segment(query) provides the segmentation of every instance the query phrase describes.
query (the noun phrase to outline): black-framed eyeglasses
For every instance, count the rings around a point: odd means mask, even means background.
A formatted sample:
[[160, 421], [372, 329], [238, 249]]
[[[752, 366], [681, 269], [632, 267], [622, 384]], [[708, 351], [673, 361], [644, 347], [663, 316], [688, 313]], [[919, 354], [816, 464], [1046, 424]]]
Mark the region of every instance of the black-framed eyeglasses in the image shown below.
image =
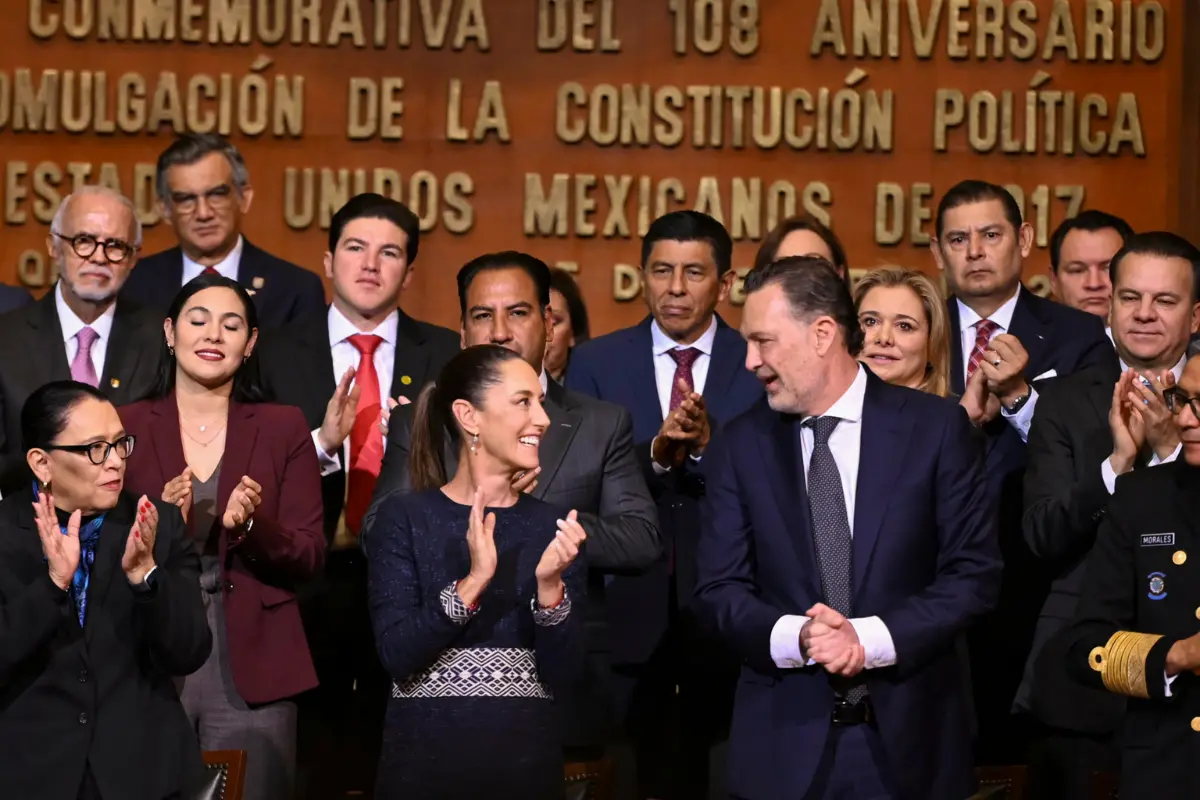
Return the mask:
[[1190, 406], [1192, 413], [1200, 420], [1200, 395], [1196, 396], [1190, 396], [1178, 386], [1174, 386], [1164, 390], [1163, 395], [1165, 403], [1169, 411], [1176, 415], [1180, 414], [1183, 410], [1185, 406]]
[[88, 444], [74, 445], [51, 445], [41, 448], [47, 451], [52, 451], [56, 450], [74, 453], [86, 454], [93, 465], [104, 465], [113, 449], [122, 460], [128, 459], [134, 450], [136, 438], [132, 435], [127, 435], [113, 442], [107, 442], [101, 441]]
[[82, 259], [90, 259], [97, 249], [102, 247], [105, 258], [111, 263], [120, 263], [128, 258], [138, 249], [134, 246], [118, 239], [101, 240], [90, 234], [79, 234], [73, 237], [69, 237], [57, 232], [52, 232], [55, 236], [70, 243], [71, 248], [76, 255]]

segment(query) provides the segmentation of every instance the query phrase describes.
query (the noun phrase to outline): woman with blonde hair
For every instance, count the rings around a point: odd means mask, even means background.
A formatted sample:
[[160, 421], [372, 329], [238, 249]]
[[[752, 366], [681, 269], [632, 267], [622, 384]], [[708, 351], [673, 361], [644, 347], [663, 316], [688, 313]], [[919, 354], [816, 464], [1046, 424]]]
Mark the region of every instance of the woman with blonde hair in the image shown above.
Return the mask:
[[[916, 271], [893, 267], [885, 267], [868, 272], [856, 285], [853, 293], [860, 324], [864, 332], [864, 347], [858, 358], [879, 377], [889, 383], [908, 387], [945, 397], [949, 395], [950, 373], [949, 324], [945, 301], [937, 286], [930, 278]], [[999, 409], [998, 402], [988, 393], [980, 371], [973, 377], [960, 401], [973, 422], [978, 426], [995, 416]]]

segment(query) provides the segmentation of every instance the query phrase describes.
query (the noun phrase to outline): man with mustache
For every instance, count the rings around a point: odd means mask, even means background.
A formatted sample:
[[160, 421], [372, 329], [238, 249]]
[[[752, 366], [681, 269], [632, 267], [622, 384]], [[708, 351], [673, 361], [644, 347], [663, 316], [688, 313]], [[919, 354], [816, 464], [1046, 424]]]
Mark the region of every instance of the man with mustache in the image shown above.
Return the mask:
[[1034, 798], [1091, 798], [1091, 776], [1118, 758], [1111, 739], [1123, 715], [1125, 704], [1111, 695], [1082, 689], [1070, 680], [1059, 632], [1070, 622], [1086, 579], [1085, 558], [1091, 549], [1119, 475], [1176, 459], [1180, 436], [1164, 396], [1183, 372], [1189, 338], [1200, 323], [1200, 251], [1173, 233], [1155, 232], [1132, 235], [1111, 260], [1111, 283], [1113, 287], [1112, 335], [1121, 366], [1087, 368], [1048, 386], [1030, 432], [1025, 489], [1024, 534], [1031, 551], [1055, 577], [1038, 620], [1034, 643], [1015, 705], [1033, 714], [1040, 724], [1030, 761], [1030, 789]]
[[962, 396], [968, 379], [981, 370], [990, 393], [998, 399], [1002, 412], [982, 427], [987, 437], [986, 479], [1000, 506], [999, 534], [1005, 569], [998, 609], [968, 635], [980, 737], [979, 754], [984, 763], [1018, 763], [1022, 738], [1012, 728], [1011, 708], [1048, 580], [1028, 551], [1021, 534], [1021, 481], [1025, 465], [1025, 442], [1038, 400], [1038, 387], [1050, 378], [1065, 376], [1087, 366], [1114, 366], [1115, 354], [1099, 317], [1036, 296], [1021, 284], [1022, 263], [1032, 249], [1034, 233], [1011, 194], [1003, 187], [977, 180], [965, 180], [951, 188], [941, 199], [936, 216], [936, 236], [931, 242], [932, 255], [953, 296], [948, 301], [951, 347], [951, 393]]
[[1075, 679], [1088, 687], [1128, 698], [1120, 742], [1120, 796], [1178, 800], [1200, 796], [1200, 772], [1195, 768], [1200, 752], [1200, 637], [1197, 620], [1200, 603], [1195, 575], [1200, 547], [1200, 363], [1200, 359], [1190, 359], [1177, 383], [1163, 394], [1178, 426], [1181, 456], [1172, 463], [1148, 469], [1137, 469], [1118, 478], [1088, 561], [1076, 621], [1067, 634], [1067, 664]]
[[61, 277], [39, 301], [0, 317], [0, 419], [0, 491], [6, 494], [27, 483], [24, 456], [19, 439], [21, 409], [26, 398], [36, 389], [51, 381], [73, 379], [100, 389], [118, 406], [143, 399], [153, 386], [165, 350], [162, 315], [141, 310], [134, 302], [118, 299], [118, 293], [137, 261], [143, 232], [132, 202], [109, 188], [87, 185], [63, 199], [54, 217], [46, 243], [49, 256]]
[[[613, 573], [634, 574], [652, 565], [661, 553], [657, 514], [635, 454], [632, 422], [626, 409], [567, 390], [547, 378], [543, 366], [545, 348], [555, 332], [549, 306], [551, 274], [546, 264], [532, 255], [513, 251], [482, 255], [460, 269], [457, 278], [462, 324], [462, 345], [497, 344], [519, 353], [541, 376], [550, 425], [539, 444], [539, 469], [518, 479], [522, 489], [565, 510], [576, 509], [587, 536], [588, 594], [585, 610], [588, 644], [587, 672], [578, 692], [562, 699], [567, 761], [592, 762], [605, 751], [613, 724], [611, 712], [614, 675], [610, 663], [610, 646], [628, 635], [624, 623], [606, 612], [606, 595]], [[412, 431], [412, 405], [394, 408], [389, 424], [388, 445], [371, 507], [364, 521], [363, 549], [370, 557], [371, 525], [375, 513], [390, 493], [411, 491], [408, 461]], [[446, 452], [447, 469], [452, 470], [458, 454]]]

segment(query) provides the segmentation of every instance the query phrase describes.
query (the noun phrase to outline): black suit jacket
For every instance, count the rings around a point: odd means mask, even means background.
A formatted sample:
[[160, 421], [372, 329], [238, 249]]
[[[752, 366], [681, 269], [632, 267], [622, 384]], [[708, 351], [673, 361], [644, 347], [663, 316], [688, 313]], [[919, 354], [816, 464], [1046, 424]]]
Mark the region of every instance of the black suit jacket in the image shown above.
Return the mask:
[[1093, 648], [1104, 647], [1113, 633], [1120, 630], [1160, 636], [1143, 661], [1146, 694], [1129, 698], [1119, 740], [1121, 748], [1120, 797], [1189, 800], [1200, 796], [1200, 735], [1195, 729], [1200, 712], [1200, 678], [1186, 671], [1176, 677], [1170, 688], [1172, 697], [1165, 697], [1165, 661], [1174, 642], [1196, 635], [1200, 590], [1200, 469], [1179, 461], [1121, 475], [1087, 562], [1087, 571], [1075, 623], [1067, 630], [1066, 664], [1078, 682], [1098, 691], [1103, 690], [1102, 676], [1089, 665]]
[[[588, 591], [585, 609], [588, 656], [587, 673], [577, 693], [564, 698], [565, 740], [569, 746], [598, 745], [611, 724], [607, 658], [622, 630], [611, 630], [605, 602], [607, 573], [640, 571], [660, 558], [661, 547], [656, 510], [636, 458], [630, 416], [624, 408], [565, 390], [551, 379], [548, 384], [545, 408], [551, 423], [542, 438], [539, 454], [541, 470], [533, 496], [560, 508], [564, 514], [573, 508], [587, 533]], [[398, 407], [392, 414], [385, 457], [371, 506], [364, 520], [364, 541], [369, 541], [375, 516], [389, 495], [411, 491], [411, 477], [408, 466], [414, 406]], [[446, 452], [446, 466], [451, 473], [457, 468], [457, 453]]]
[[6, 313], [13, 310], [21, 308], [34, 302], [32, 297], [27, 290], [21, 287], [9, 286], [4, 284], [0, 284], [0, 314]]
[[[55, 301], [56, 287], [38, 301], [0, 318], [0, 425], [0, 490], [5, 494], [24, 486], [28, 473], [21, 444], [20, 417], [22, 406], [33, 391], [50, 381], [70, 379], [70, 370]], [[118, 300], [99, 387], [118, 406], [142, 399], [153, 389], [165, 351], [162, 316], [142, 310], [132, 303]]]
[[[271, 255], [243, 239], [243, 247], [238, 268], [238, 281], [254, 298], [260, 329], [276, 328], [313, 313], [317, 313], [326, 305], [323, 283], [315, 273]], [[122, 289], [122, 295], [148, 308], [164, 313], [183, 285], [183, 254], [181, 248], [177, 246], [139, 260]]]
[[81, 631], [70, 595], [51, 582], [31, 509], [32, 492], [26, 488], [0, 501], [0, 797], [27, 800], [70, 800], [76, 798], [87, 764], [103, 797], [159, 799], [176, 796], [203, 774], [199, 745], [180, 702], [171, 676], [191, 674], [203, 665], [213, 645], [198, 584], [200, 565], [177, 508], [155, 501], [160, 517], [155, 545], [156, 587], [150, 595], [135, 594], [122, 572], [121, 561], [136, 509], [136, 496], [125, 492], [102, 524], [90, 579], [86, 622]]
[[1049, 568], [1053, 581], [1037, 622], [1032, 648], [1016, 703], [1018, 708], [1031, 711], [1046, 724], [1065, 729], [1094, 733], [1109, 733], [1116, 729], [1124, 710], [1124, 702], [1111, 694], [1084, 689], [1069, 678], [1061, 637], [1055, 636], [1073, 620], [1085, 580], [1085, 565], [1110, 498], [1102, 478], [1101, 466], [1111, 453], [1113, 444], [1108, 417], [1114, 385], [1119, 377], [1119, 366], [1086, 368], [1049, 386], [1041, 397], [1028, 442], [1028, 465], [1025, 477], [1024, 539], [1033, 555]]
[[[327, 404], [334, 394], [339, 376], [335, 376], [329, 333], [327, 311], [323, 309], [319, 314], [311, 315], [284, 328], [266, 332], [260, 338], [258, 363], [265, 390], [274, 402], [300, 407], [311, 431], [319, 428], [323, 421]], [[416, 320], [399, 310], [398, 332], [390, 397], [404, 397], [414, 403], [425, 383], [435, 379], [445, 363], [460, 350], [460, 335], [454, 331]], [[345, 501], [345, 464], [342, 469], [322, 478], [325, 535], [332, 544]]]

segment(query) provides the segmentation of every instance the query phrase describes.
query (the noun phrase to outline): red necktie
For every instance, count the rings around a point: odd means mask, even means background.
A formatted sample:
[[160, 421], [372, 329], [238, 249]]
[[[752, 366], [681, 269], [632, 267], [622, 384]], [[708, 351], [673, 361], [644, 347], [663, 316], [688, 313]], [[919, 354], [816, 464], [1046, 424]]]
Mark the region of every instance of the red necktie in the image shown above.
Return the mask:
[[348, 478], [348, 491], [345, 512], [346, 528], [357, 536], [364, 515], [369, 506], [382, 461], [383, 449], [382, 435], [378, 427], [381, 414], [381, 395], [378, 377], [374, 362], [374, 353], [383, 341], [381, 337], [371, 334], [355, 334], [347, 340], [360, 352], [360, 359], [354, 380], [360, 391], [355, 420], [350, 436], [350, 446]]
[[669, 407], [670, 412], [679, 407], [686, 398], [687, 393], [680, 388], [679, 384], [681, 379], [685, 382], [689, 391], [694, 391], [694, 382], [692, 368], [702, 351], [695, 348], [679, 348], [668, 351], [669, 356], [676, 362], [676, 369], [672, 379]]
[[219, 275], [220, 273], [213, 266], [209, 266], [204, 268], [201, 274], [212, 275]]
[[970, 355], [966, 378], [968, 381], [977, 370], [989, 345], [992, 334], [1000, 327], [990, 320], [985, 319], [975, 323], [976, 333], [975, 343]]

